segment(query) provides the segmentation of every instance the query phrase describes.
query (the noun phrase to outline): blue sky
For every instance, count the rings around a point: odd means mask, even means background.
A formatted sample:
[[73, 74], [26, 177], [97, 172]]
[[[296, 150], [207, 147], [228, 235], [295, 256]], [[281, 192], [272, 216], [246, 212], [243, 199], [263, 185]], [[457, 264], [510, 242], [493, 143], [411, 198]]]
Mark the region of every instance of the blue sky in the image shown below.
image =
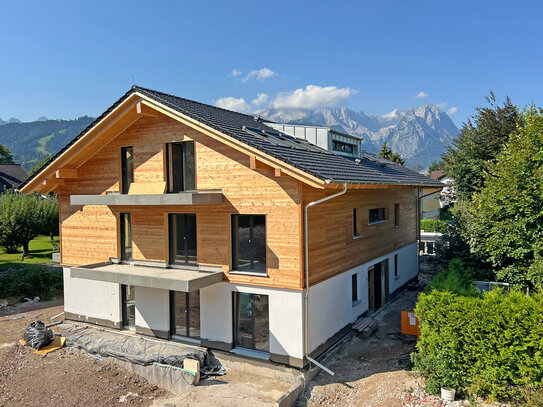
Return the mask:
[[543, 103], [543, 73], [542, 31], [539, 27], [543, 6], [536, 2], [458, 1], [344, 1], [324, 2], [186, 1], [72, 1], [47, 1], [3, 2], [0, 30], [0, 118], [16, 117], [27, 122], [43, 115], [52, 118], [74, 118], [85, 114], [98, 115], [132, 86], [132, 74], [137, 84], [200, 101], [252, 111], [269, 106], [343, 106], [373, 114], [382, 114], [397, 108], [408, 108], [428, 103], [441, 104], [459, 126], [473, 111], [473, 107], [482, 104], [489, 90], [493, 89], [500, 101], [508, 94], [516, 104]]

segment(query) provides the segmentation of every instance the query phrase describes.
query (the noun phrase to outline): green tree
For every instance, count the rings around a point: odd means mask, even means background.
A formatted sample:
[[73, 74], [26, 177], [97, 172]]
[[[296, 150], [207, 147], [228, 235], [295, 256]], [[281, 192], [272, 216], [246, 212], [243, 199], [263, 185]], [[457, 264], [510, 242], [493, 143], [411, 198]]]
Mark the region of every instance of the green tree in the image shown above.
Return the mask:
[[51, 234], [58, 230], [58, 206], [54, 203], [44, 199], [38, 194], [26, 195], [9, 190], [0, 196], [0, 245], [8, 252], [16, 252], [18, 248], [22, 246], [24, 255], [28, 254], [28, 245], [30, 241], [40, 234]]
[[428, 171], [433, 172], [431, 171], [436, 171], [444, 169], [443, 168], [443, 162], [441, 161], [437, 162], [439, 161], [434, 160], [430, 165], [428, 168]]
[[39, 160], [36, 161], [34, 165], [30, 168], [28, 172], [29, 176], [30, 176], [37, 172], [51, 157], [52, 156], [48, 155], [43, 158]]
[[380, 151], [378, 155], [383, 158], [403, 166], [404, 164], [405, 166], [405, 159], [402, 158], [400, 154], [392, 151], [386, 142], [384, 142]]
[[472, 252], [488, 259], [496, 271], [499, 280], [543, 288], [543, 110], [532, 107], [523, 114], [525, 125], [512, 134], [502, 151], [498, 154], [495, 163], [489, 164], [484, 176], [484, 186], [480, 192], [475, 194], [468, 210], [467, 227]]
[[9, 149], [5, 146], [1, 144], [0, 145], [0, 164], [12, 164], [14, 163], [12, 154], [11, 154]]
[[490, 92], [486, 100], [490, 106], [477, 107], [475, 115], [463, 125], [460, 133], [442, 156], [444, 164], [443, 170], [454, 180], [455, 188], [458, 198], [470, 200], [473, 193], [483, 186], [483, 173], [487, 161], [492, 161], [502, 148], [511, 133], [515, 132], [518, 125], [521, 125], [522, 117], [517, 108], [507, 96], [503, 106], [497, 106], [494, 93]]

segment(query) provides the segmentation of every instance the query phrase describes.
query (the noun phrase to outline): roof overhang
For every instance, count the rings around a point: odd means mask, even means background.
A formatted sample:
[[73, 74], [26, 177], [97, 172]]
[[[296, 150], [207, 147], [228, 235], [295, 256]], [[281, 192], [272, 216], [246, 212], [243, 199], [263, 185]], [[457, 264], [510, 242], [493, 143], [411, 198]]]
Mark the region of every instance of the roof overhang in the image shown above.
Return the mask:
[[[29, 178], [19, 190], [24, 193], [30, 193], [36, 191], [43, 193], [53, 191], [59, 186], [63, 184], [65, 178], [76, 178], [77, 169], [97, 153], [108, 145], [111, 140], [120, 134], [142, 117], [162, 114], [184, 124], [233, 148], [244, 153], [262, 163], [279, 171], [284, 175], [291, 176], [314, 187], [323, 189], [326, 185], [325, 181], [263, 152], [175, 110], [137, 91], [127, 93], [98, 120], [55, 156], [38, 172]], [[62, 176], [68, 172], [71, 176]]]
[[223, 275], [222, 271], [207, 271], [187, 270], [146, 266], [122, 264], [102, 263], [101, 264], [75, 267], [70, 267], [70, 273], [71, 277], [97, 281], [169, 290], [187, 292], [198, 290], [223, 281]]

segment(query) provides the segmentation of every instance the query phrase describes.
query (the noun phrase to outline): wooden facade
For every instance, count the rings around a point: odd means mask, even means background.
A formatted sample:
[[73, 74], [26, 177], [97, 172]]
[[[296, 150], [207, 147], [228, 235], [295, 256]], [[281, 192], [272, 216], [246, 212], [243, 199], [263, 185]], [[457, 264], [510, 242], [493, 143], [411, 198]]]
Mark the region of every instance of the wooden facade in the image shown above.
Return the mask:
[[[87, 148], [92, 154], [74, 156], [78, 160], [71, 168], [69, 158], [65, 163], [66, 168], [57, 170], [56, 177], [61, 180], [53, 186], [60, 197], [61, 251], [62, 264], [79, 265], [101, 262], [120, 257], [119, 228], [119, 214], [129, 212], [132, 216], [133, 259], [168, 262], [168, 213], [195, 213], [197, 221], [197, 252], [199, 264], [221, 266], [227, 282], [303, 290], [303, 206], [338, 190], [315, 187], [279, 168], [275, 168], [191, 126], [160, 113], [122, 119], [125, 124], [109, 126], [119, 132], [99, 140], [100, 145]], [[309, 209], [309, 257], [310, 283], [315, 284], [367, 261], [417, 241], [418, 226], [417, 209], [418, 189], [374, 186], [361, 189], [349, 189], [346, 195]], [[167, 206], [70, 206], [70, 195], [99, 195], [120, 191], [120, 148], [132, 145], [134, 156], [134, 180], [129, 193], [149, 194], [164, 193], [166, 178], [164, 150], [167, 142], [195, 141], [196, 190], [222, 190], [224, 197], [223, 205]], [[232, 274], [231, 214], [262, 214], [266, 216], [266, 249], [267, 276]], [[369, 209], [385, 207], [390, 220], [370, 225], [368, 219]], [[360, 238], [353, 239], [353, 208], [357, 208]], [[396, 228], [394, 220], [395, 203], [400, 206], [400, 225]]]

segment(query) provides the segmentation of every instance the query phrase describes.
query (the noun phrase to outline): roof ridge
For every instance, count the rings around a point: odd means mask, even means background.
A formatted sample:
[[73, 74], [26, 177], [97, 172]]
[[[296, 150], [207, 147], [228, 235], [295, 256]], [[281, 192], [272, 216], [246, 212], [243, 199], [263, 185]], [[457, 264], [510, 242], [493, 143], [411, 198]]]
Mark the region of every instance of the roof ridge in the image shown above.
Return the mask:
[[200, 105], [210, 107], [215, 109], [224, 111], [230, 113], [232, 113], [243, 116], [253, 119], [256, 115], [252, 115], [235, 111], [227, 109], [217, 106], [197, 101], [191, 99], [185, 98], [179, 96], [164, 92], [136, 85], [132, 85], [132, 90], [140, 89], [144, 91], [152, 92], [179, 99]]

